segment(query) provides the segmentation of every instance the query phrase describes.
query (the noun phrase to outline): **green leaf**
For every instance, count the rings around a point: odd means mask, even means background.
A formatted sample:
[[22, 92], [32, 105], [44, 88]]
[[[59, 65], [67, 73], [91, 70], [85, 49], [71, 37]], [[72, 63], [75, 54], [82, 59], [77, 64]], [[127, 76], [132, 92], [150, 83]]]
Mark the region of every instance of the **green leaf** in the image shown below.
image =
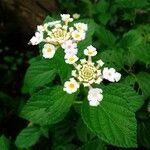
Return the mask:
[[143, 95], [145, 99], [149, 97], [150, 95], [150, 91], [149, 93], [150, 89], [150, 81], [149, 83], [150, 79], [150, 74], [149, 74], [145, 72], [140, 72], [140, 73], [133, 76], [128, 76], [125, 80], [125, 82], [133, 87], [134, 87], [135, 83], [138, 83], [139, 87], [137, 90], [138, 91], [142, 90], [140, 91], [142, 91], [142, 95]]
[[147, 64], [150, 64], [150, 45], [148, 44], [143, 44], [145, 43], [142, 44], [135, 47], [130, 48], [129, 51], [139, 60]]
[[117, 70], [121, 70], [123, 67], [125, 63], [124, 56], [124, 50], [120, 48], [121, 49], [117, 48], [113, 48], [115, 49], [108, 50], [102, 51], [104, 52], [99, 53], [98, 57], [101, 58], [102, 58], [102, 59], [105, 63], [106, 66], [116, 68]]
[[82, 111], [82, 117], [87, 126], [95, 133], [104, 141], [110, 144], [121, 147], [137, 147], [136, 134], [137, 126], [136, 124], [135, 113], [140, 106], [141, 108], [141, 97], [136, 94], [131, 87], [121, 84], [114, 84], [103, 87], [103, 96], [104, 96], [103, 100], [99, 106], [97, 107], [90, 107], [87, 101], [83, 104]]
[[150, 96], [150, 81], [149, 83], [150, 79], [150, 74], [145, 72], [140, 72], [140, 73], [136, 75], [136, 81], [138, 82], [141, 89], [144, 97], [146, 98]]
[[106, 25], [111, 18], [111, 14], [109, 13], [103, 13], [105, 14], [100, 14], [98, 18], [100, 22], [104, 25]]
[[44, 21], [43, 23], [47, 23], [50, 22], [55, 21], [57, 20], [49, 16], [47, 16]]
[[106, 29], [102, 26], [97, 26], [96, 30], [97, 36], [100, 40], [100, 42], [101, 42], [105, 45], [109, 47], [113, 46], [114, 45], [116, 41], [116, 37], [108, 30]]
[[71, 76], [72, 65], [66, 63], [64, 58], [64, 54], [65, 55], [63, 51], [65, 51], [63, 49], [59, 48], [57, 51], [55, 56], [54, 59], [58, 73], [61, 79], [61, 83], [64, 84], [64, 82], [70, 78]]
[[75, 98], [75, 94], [68, 94], [65, 92], [64, 92], [62, 87], [60, 86], [55, 86], [57, 87], [49, 88], [45, 89], [40, 91], [32, 96], [24, 107], [21, 113], [21, 116], [26, 119], [31, 121], [31, 122], [43, 125], [47, 125], [56, 123], [63, 119], [66, 114], [69, 110], [69, 109], [73, 102]]
[[37, 61], [33, 61], [27, 71], [25, 77], [24, 84], [30, 89], [34, 89], [38, 87], [40, 87], [52, 81], [54, 78], [56, 74], [56, 70], [54, 62], [51, 60], [42, 59], [42, 60]]
[[79, 140], [83, 142], [87, 142], [91, 140], [93, 140], [91, 139], [95, 137], [95, 136], [87, 127], [84, 123], [82, 119], [79, 119], [76, 126], [76, 133], [78, 137]]
[[107, 11], [109, 7], [109, 3], [104, 0], [103, 0], [99, 1], [99, 2], [95, 4], [95, 8], [97, 13], [103, 13], [103, 14], [107, 12], [105, 11]]
[[144, 1], [138, 0], [116, 0], [116, 3], [120, 5], [121, 7], [126, 8], [141, 8], [148, 5], [148, 4], [147, 0], [142, 0]]
[[10, 144], [8, 139], [3, 135], [0, 137], [0, 146], [1, 150], [9, 150], [10, 148]]
[[86, 144], [76, 150], [106, 150], [107, 149], [105, 144], [100, 140], [95, 140], [93, 141], [87, 142]]
[[149, 143], [150, 139], [150, 121], [141, 121], [140, 123], [139, 121], [138, 128], [138, 139], [140, 144], [148, 149], [150, 149], [150, 141]]
[[130, 30], [130, 31], [124, 34], [122, 40], [120, 42], [120, 46], [124, 48], [131, 48], [135, 47], [139, 45], [143, 42], [143, 38], [140, 32], [136, 30]]
[[36, 127], [28, 127], [24, 129], [23, 129], [19, 134], [16, 139], [15, 143], [18, 148], [28, 148], [34, 145], [39, 139], [41, 135], [40, 129]]

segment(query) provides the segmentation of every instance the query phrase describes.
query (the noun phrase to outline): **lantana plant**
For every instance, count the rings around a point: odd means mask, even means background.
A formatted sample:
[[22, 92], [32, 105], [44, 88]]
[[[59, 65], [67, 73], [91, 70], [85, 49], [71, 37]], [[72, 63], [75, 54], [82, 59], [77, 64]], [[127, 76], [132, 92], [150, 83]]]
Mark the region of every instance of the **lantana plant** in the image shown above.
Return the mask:
[[[20, 114], [24, 119], [29, 120], [29, 125], [37, 131], [37, 124], [40, 125], [40, 135], [43, 134], [43, 128], [47, 127], [49, 128], [64, 119], [67, 113], [69, 116], [70, 109], [74, 112], [73, 117], [76, 125], [76, 120], [83, 120], [81, 125], [86, 131], [90, 130], [94, 136], [93, 139], [120, 147], [136, 147], [137, 143], [136, 139], [137, 123], [135, 116], [135, 112], [140, 108], [143, 103], [142, 101], [142, 97], [136, 93], [132, 87], [124, 81], [124, 74], [122, 74], [124, 67], [122, 48], [114, 47], [115, 42], [117, 42], [113, 34], [109, 31], [95, 23], [93, 19], [79, 19], [80, 15], [76, 14], [72, 17], [68, 14], [62, 14], [60, 20], [54, 19], [49, 16], [45, 20], [43, 25], [38, 26], [35, 34], [31, 39], [29, 43], [33, 45], [39, 45], [40, 51], [42, 56], [38, 56], [30, 61], [30, 66], [25, 76], [24, 85], [23, 90], [31, 94], [31, 97], [22, 110]], [[93, 42], [97, 32], [102, 39], [102, 44], [104, 44], [103, 48], [102, 48]], [[20, 143], [20, 135], [15, 142], [19, 145]], [[105, 44], [110, 46], [110, 50], [105, 49]], [[107, 63], [109, 58], [109, 62], [113, 61], [113, 63]]]

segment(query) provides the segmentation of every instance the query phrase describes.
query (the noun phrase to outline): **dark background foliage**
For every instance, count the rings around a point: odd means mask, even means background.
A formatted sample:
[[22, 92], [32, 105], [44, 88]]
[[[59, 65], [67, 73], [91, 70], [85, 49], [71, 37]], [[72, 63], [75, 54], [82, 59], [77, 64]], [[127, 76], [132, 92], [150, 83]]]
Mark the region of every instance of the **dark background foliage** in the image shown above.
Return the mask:
[[[41, 24], [47, 15], [57, 16], [61, 13], [80, 13], [82, 18], [89, 18], [94, 19], [95, 22], [100, 25], [94, 37], [93, 41], [95, 46], [102, 49], [103, 52], [101, 55], [105, 58], [107, 63], [115, 66], [119, 69], [120, 58], [118, 53], [111, 51], [109, 55], [104, 50], [110, 50], [119, 45], [129, 53], [129, 56], [124, 55], [123, 61], [127, 61], [125, 62], [122, 70], [123, 74], [137, 74], [142, 71], [149, 73], [150, 55], [149, 51], [144, 51], [145, 48], [143, 43], [150, 44], [150, 9], [149, 0], [111, 0], [113, 1], [105, 0], [56, 0], [20, 0], [1, 0], [0, 3], [0, 66], [1, 73], [0, 88], [0, 133], [1, 137], [0, 142], [0, 150], [11, 149], [18, 149], [14, 144], [17, 136], [23, 128], [30, 124], [29, 122], [19, 117], [19, 113], [23, 106], [29, 98], [29, 94], [24, 94], [22, 89], [24, 77], [26, 70], [29, 65], [29, 59], [40, 54], [37, 46], [31, 46], [27, 44], [34, 33], [37, 25]], [[73, 109], [70, 112], [63, 121], [54, 125], [48, 131], [47, 127], [42, 128], [37, 125], [36, 129], [44, 135], [39, 139], [37, 143], [29, 149], [42, 150], [47, 150], [51, 149], [58, 150], [72, 150], [76, 149], [94, 137], [94, 135], [87, 129], [82, 121], [78, 119], [78, 106]], [[144, 149], [150, 149], [150, 103], [149, 90], [150, 80], [146, 80], [148, 87], [146, 87], [147, 91], [144, 105], [136, 114], [138, 126], [138, 134], [137, 138], [138, 140], [139, 150]], [[133, 82], [130, 77], [126, 82], [131, 83], [140, 95], [142, 91], [138, 82]], [[130, 49], [126, 49], [127, 45], [132, 48], [137, 45], [142, 51], [143, 49], [144, 57], [140, 52], [130, 53]], [[105, 41], [104, 28], [108, 30], [107, 34], [109, 37], [110, 41]], [[122, 149], [109, 145], [106, 148], [117, 150]], [[98, 146], [94, 149], [100, 150]], [[142, 44], [141, 45], [141, 40], [144, 40]]]

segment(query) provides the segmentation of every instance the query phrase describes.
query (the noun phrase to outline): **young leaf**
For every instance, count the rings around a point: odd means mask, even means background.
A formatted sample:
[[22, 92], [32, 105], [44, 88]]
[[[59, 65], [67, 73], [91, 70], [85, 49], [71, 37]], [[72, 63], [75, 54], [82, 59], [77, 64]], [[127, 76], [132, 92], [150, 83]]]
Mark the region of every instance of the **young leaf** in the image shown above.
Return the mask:
[[88, 103], [86, 101], [83, 105], [82, 110], [82, 117], [87, 126], [103, 140], [108, 143], [116, 146], [123, 147], [137, 147], [136, 134], [137, 127], [136, 126], [135, 111], [141, 107], [141, 97], [136, 94], [131, 87], [123, 85], [124, 84], [117, 84], [115, 85], [109, 85], [105, 87], [103, 87], [103, 96], [104, 96], [103, 100], [99, 106], [97, 107], [90, 107]]
[[86, 143], [86, 144], [76, 150], [106, 150], [107, 149], [105, 144], [99, 139], [98, 140], [94, 140]]
[[33, 89], [39, 87], [40, 87], [52, 81], [54, 78], [56, 74], [56, 68], [54, 62], [49, 60], [41, 59], [43, 60], [36, 61], [32, 63], [31, 64], [26, 73], [24, 83], [29, 89]]
[[0, 137], [0, 146], [1, 150], [9, 150], [10, 148], [10, 144], [8, 139], [3, 135]]
[[28, 127], [24, 129], [23, 129], [19, 134], [16, 139], [15, 143], [18, 148], [28, 148], [34, 145], [39, 139], [41, 135], [40, 129], [36, 127]]
[[55, 86], [57, 87], [49, 88], [45, 89], [40, 91], [32, 96], [24, 107], [21, 113], [21, 116], [26, 119], [38, 124], [45, 125], [53, 124], [62, 120], [68, 111], [73, 102], [75, 98], [75, 94], [68, 94], [65, 92], [64, 92], [62, 87], [60, 86]]

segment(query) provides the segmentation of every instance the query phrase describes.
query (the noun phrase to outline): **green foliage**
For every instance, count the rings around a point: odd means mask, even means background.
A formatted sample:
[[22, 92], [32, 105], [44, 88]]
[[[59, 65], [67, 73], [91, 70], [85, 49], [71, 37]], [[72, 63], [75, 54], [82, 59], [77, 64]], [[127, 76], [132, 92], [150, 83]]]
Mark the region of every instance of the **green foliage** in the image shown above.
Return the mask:
[[31, 64], [27, 71], [24, 82], [27, 87], [32, 90], [33, 89], [38, 88], [36, 87], [41, 87], [46, 84], [52, 81], [54, 78], [56, 74], [56, 70], [54, 64], [54, 62], [52, 61], [47, 60], [43, 59], [36, 61], [32, 63], [31, 61]]
[[24, 129], [19, 133], [19, 135], [17, 137], [16, 142], [15, 142], [17, 146], [17, 147], [22, 148], [28, 148], [35, 144], [39, 139], [39, 138], [41, 134], [41, 133], [39, 129], [40, 128], [34, 127], [28, 127]]
[[34, 123], [36, 123], [42, 125], [48, 125], [53, 124], [63, 119], [66, 114], [69, 110], [70, 107], [75, 99], [75, 95], [69, 95], [62, 90], [64, 89], [60, 86], [55, 86], [52, 88], [48, 88], [40, 91], [32, 96], [29, 100], [25, 106], [22, 110], [21, 115], [22, 117], [31, 121]]
[[136, 134], [137, 127], [136, 126], [135, 112], [141, 106], [142, 100], [138, 95], [136, 95], [134, 91], [129, 87], [122, 84], [117, 85], [105, 86], [107, 87], [103, 88], [104, 92], [104, 99], [99, 107], [95, 107], [95, 108], [91, 107], [90, 108], [86, 101], [82, 108], [82, 117], [89, 128], [95, 133], [103, 140], [108, 143], [116, 145], [120, 147], [137, 147]]
[[[150, 148], [150, 109], [150, 70], [150, 28], [149, 24], [150, 16], [149, 0], [114, 0], [110, 1], [106, 0], [82, 0], [80, 1], [58, 0], [56, 5], [57, 9], [49, 14], [42, 24], [60, 19], [58, 14], [68, 13], [72, 14], [77, 13], [81, 15], [80, 19], [74, 21], [88, 24], [88, 30], [85, 39], [78, 43], [78, 58], [85, 58], [83, 51], [87, 46], [92, 45], [96, 47], [98, 54], [92, 59], [95, 60], [101, 59], [105, 62], [104, 67], [114, 68], [122, 74], [121, 79], [118, 84], [112, 84], [105, 81], [99, 86], [103, 91], [103, 99], [98, 107], [90, 107], [87, 100], [87, 88], [80, 87], [76, 94], [68, 94], [63, 91], [64, 82], [70, 78], [73, 66], [65, 63], [64, 56], [64, 50], [58, 47], [53, 59], [48, 59], [42, 58], [41, 54], [44, 43], [39, 44], [40, 55], [29, 60], [29, 64], [24, 79], [22, 91], [23, 95], [18, 94], [17, 99], [14, 95], [14, 88], [11, 92], [12, 97], [5, 92], [8, 87], [5, 87], [5, 77], [9, 78], [7, 83], [11, 83], [12, 79], [18, 82], [18, 71], [16, 80], [14, 77], [14, 72], [23, 61], [22, 55], [19, 51], [19, 58], [8, 56], [4, 56], [3, 60], [5, 64], [0, 65], [1, 70], [3, 71], [2, 78], [0, 83], [4, 89], [0, 94], [0, 121], [2, 121], [2, 135], [0, 138], [0, 150], [6, 150], [13, 149], [16, 145], [18, 149], [43, 150], [102, 150], [111, 149], [115, 146], [118, 146], [113, 149], [120, 149], [119, 147], [124, 149], [140, 147], [140, 149]], [[13, 128], [16, 120], [21, 121], [26, 125], [25, 129], [18, 124], [20, 133], [14, 136], [4, 126], [8, 123], [12, 124]], [[9, 120], [15, 115], [15, 120]], [[144, 107], [143, 111], [139, 108]], [[25, 121], [29, 122], [28, 126]], [[19, 86], [21, 90], [21, 84]]]
[[105, 45], [109, 47], [113, 46], [114, 45], [116, 41], [116, 37], [108, 30], [106, 29], [102, 26], [97, 26], [96, 31], [96, 33], [99, 39], [101, 39], [101, 41], [99, 42], [101, 42]]
[[9, 150], [10, 148], [10, 143], [8, 139], [3, 135], [0, 137], [0, 148], [3, 150]]
[[125, 79], [125, 82], [129, 84], [134, 87], [137, 82], [138, 84], [137, 92], [140, 92], [141, 89], [142, 94], [145, 99], [149, 97], [150, 95], [149, 89], [150, 85], [150, 82], [147, 81], [150, 81], [150, 74], [149, 74], [145, 72], [141, 72], [135, 75], [129, 76]]
[[92, 140], [94, 141], [90, 141], [88, 142], [84, 145], [78, 149], [76, 150], [92, 150], [90, 149], [99, 150], [106, 150], [106, 146], [105, 145], [101, 140]]

